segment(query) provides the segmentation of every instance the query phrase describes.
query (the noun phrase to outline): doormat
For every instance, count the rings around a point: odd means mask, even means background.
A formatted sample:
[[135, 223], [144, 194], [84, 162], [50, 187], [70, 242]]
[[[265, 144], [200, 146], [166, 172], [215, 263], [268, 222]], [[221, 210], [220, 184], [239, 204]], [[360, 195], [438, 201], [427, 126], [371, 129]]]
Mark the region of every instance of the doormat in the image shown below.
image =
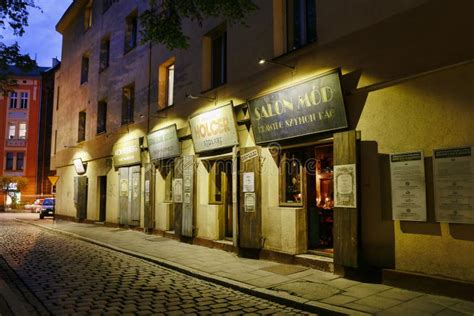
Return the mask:
[[310, 268], [305, 267], [290, 265], [283, 264], [279, 264], [277, 265], [268, 267], [260, 269], [261, 270], [281, 275], [289, 275], [307, 270]]

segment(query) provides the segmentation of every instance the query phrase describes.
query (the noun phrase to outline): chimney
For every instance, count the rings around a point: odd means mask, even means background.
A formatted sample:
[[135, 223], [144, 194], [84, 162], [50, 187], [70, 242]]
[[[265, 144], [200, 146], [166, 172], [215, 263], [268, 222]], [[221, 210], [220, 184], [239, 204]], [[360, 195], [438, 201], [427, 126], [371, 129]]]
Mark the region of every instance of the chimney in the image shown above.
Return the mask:
[[54, 58], [52, 58], [52, 67], [53, 67], [57, 66], [60, 62], [56, 57]]

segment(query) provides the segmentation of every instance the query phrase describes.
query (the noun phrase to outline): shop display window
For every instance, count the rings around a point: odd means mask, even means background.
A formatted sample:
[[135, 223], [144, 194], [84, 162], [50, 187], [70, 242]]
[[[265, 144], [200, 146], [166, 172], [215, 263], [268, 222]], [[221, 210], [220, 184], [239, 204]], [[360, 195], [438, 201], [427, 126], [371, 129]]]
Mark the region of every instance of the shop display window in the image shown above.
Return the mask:
[[173, 188], [172, 183], [174, 175], [174, 164], [172, 160], [167, 161], [162, 169], [163, 171], [163, 176], [165, 180], [165, 197], [164, 201], [167, 202], [172, 202], [173, 200]]
[[280, 181], [280, 204], [290, 206], [302, 206], [303, 194], [303, 161], [301, 153], [295, 150], [283, 151], [280, 157], [279, 169]]

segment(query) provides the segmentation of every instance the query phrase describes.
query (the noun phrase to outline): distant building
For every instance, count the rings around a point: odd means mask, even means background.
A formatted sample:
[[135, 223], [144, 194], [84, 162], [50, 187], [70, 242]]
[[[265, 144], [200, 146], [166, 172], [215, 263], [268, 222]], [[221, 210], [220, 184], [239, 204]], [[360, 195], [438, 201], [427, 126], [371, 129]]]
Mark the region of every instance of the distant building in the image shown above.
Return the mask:
[[16, 201], [26, 202], [34, 200], [37, 192], [37, 184], [36, 180], [38, 167], [38, 139], [39, 121], [41, 102], [41, 72], [48, 68], [38, 67], [26, 73], [16, 67], [12, 66], [7, 69], [8, 78], [17, 82], [10, 90], [4, 94], [0, 94], [0, 176], [10, 176], [25, 177], [28, 181], [27, 186], [20, 191], [16, 188], [16, 183], [11, 183], [10, 188], [11, 197]]

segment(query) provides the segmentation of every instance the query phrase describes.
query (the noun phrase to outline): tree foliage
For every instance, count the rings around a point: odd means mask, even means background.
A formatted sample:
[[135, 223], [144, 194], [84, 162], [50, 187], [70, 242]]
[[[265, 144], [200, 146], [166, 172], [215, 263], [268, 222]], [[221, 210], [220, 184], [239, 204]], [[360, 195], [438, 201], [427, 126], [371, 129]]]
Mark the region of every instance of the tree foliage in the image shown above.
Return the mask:
[[26, 177], [8, 176], [0, 176], [0, 191], [8, 192], [9, 191], [9, 185], [15, 183], [16, 183], [17, 190], [20, 191], [25, 187], [26, 187], [28, 183], [28, 179]]
[[142, 27], [141, 33], [144, 43], [149, 41], [165, 45], [169, 50], [178, 49], [186, 49], [189, 45], [189, 37], [183, 31], [182, 25], [184, 18], [197, 22], [200, 26], [205, 18], [223, 18], [230, 25], [237, 23], [245, 24], [245, 17], [250, 13], [258, 8], [254, 1], [250, 0], [150, 0], [150, 8], [140, 15], [140, 23]]

